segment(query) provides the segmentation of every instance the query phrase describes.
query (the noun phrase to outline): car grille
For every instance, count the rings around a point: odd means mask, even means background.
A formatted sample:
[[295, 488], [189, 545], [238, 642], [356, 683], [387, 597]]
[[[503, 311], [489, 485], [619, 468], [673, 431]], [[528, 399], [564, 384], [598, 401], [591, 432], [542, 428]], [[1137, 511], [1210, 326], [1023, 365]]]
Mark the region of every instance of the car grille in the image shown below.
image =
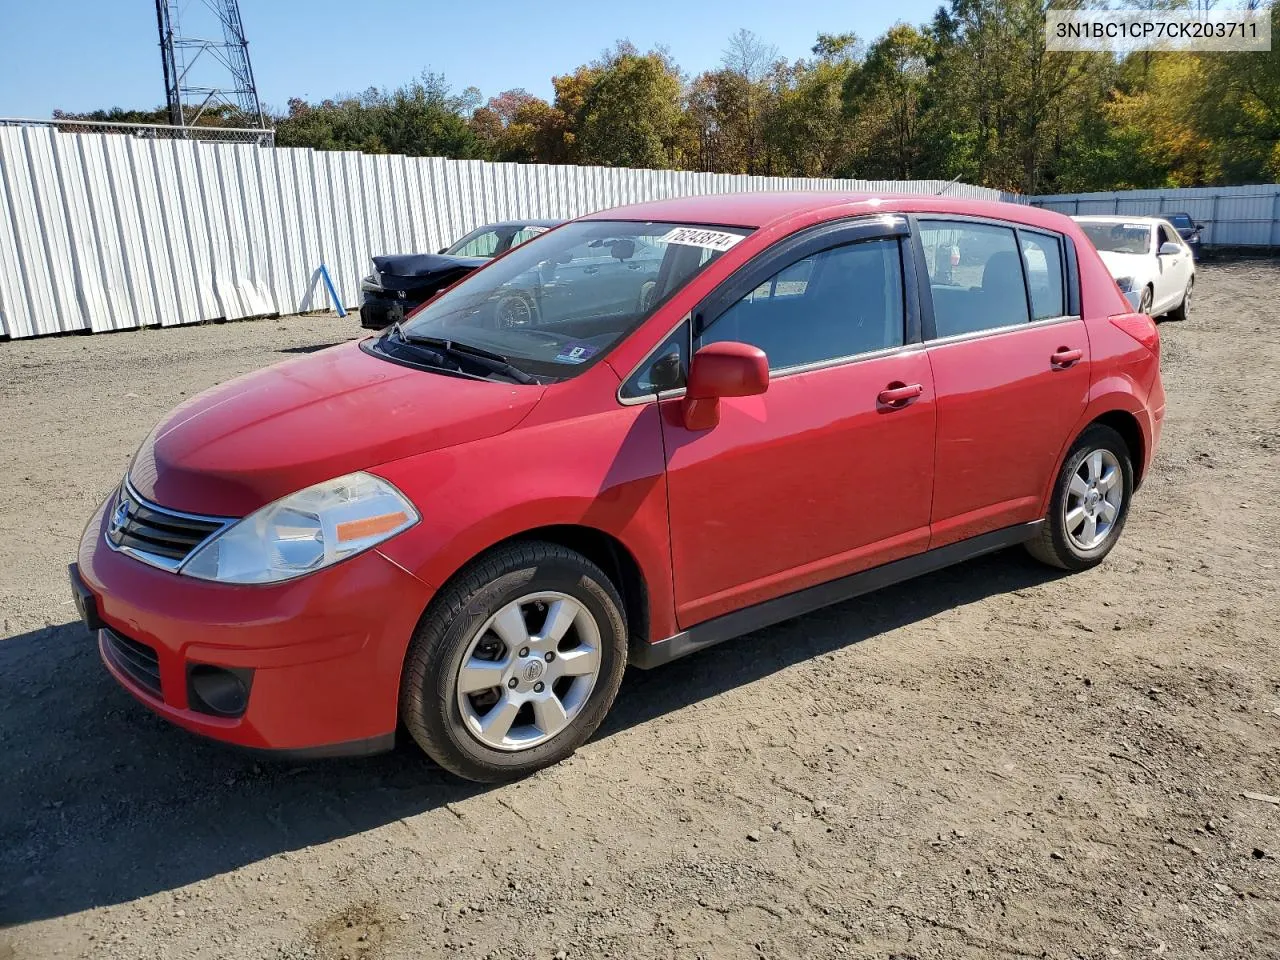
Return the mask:
[[127, 483], [122, 485], [107, 531], [107, 538], [112, 545], [165, 568], [173, 569], [180, 565], [197, 546], [226, 525], [228, 521], [176, 513], [146, 502], [137, 496]]
[[162, 697], [158, 656], [152, 647], [121, 635], [109, 629], [104, 629], [104, 650], [111, 663], [134, 681], [137, 685], [154, 694], [158, 697]]

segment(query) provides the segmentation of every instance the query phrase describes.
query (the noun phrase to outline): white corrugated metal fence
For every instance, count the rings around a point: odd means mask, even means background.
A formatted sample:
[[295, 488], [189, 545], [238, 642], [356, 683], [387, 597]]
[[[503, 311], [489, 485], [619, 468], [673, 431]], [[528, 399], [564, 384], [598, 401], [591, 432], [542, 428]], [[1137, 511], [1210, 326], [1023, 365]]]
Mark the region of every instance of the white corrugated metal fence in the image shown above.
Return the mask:
[[[355, 306], [371, 254], [435, 251], [482, 223], [517, 217], [571, 217], [620, 204], [681, 195], [780, 189], [935, 193], [944, 182], [814, 180], [612, 168], [507, 164], [295, 149], [59, 131], [49, 127], [0, 125], [0, 334], [15, 338], [79, 330], [103, 331], [325, 309], [331, 305], [317, 269], [325, 263], [345, 306]], [[1000, 192], [956, 183], [946, 194], [1000, 200]]]
[[1071, 215], [1120, 215], [1143, 216], [1184, 212], [1205, 226], [1201, 241], [1207, 246], [1243, 246], [1280, 247], [1280, 184], [1108, 192], [1030, 197], [1031, 204]]

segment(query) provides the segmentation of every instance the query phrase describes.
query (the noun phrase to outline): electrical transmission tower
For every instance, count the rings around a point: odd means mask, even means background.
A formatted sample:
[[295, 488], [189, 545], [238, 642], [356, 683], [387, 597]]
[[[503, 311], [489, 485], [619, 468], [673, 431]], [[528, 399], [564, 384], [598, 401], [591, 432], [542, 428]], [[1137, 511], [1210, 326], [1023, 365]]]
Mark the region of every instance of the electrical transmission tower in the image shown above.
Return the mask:
[[[171, 125], [193, 127], [203, 115], [212, 110], [219, 114], [219, 125], [266, 128], [253, 76], [238, 0], [155, 0], [168, 108]], [[180, 25], [180, 15], [191, 24], [186, 30]], [[206, 36], [198, 36], [188, 30], [208, 31]]]

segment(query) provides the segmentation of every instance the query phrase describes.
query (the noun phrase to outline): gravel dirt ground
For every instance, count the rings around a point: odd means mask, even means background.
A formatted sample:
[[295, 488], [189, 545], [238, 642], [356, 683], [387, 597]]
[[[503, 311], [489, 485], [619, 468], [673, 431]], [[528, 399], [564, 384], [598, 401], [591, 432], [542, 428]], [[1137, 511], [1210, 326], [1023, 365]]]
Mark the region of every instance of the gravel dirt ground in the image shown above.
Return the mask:
[[115, 484], [152, 423], [187, 395], [243, 372], [356, 334], [353, 321], [320, 316], [0, 344], [0, 619], [0, 798], [0, 958], [585, 958], [1280, 957], [1280, 801], [1280, 734], [1280, 550], [1280, 264], [1243, 261], [1203, 266], [1191, 320], [1162, 326], [1169, 409], [1162, 449], [1118, 548], [1098, 570], [1061, 578], [1012, 550], [754, 634], [659, 671], [629, 677], [606, 727], [569, 762], [514, 785], [485, 790], [449, 779], [407, 745], [383, 757], [297, 766], [254, 759], [199, 741], [153, 717], [108, 679], [75, 616], [64, 574], [86, 517]]

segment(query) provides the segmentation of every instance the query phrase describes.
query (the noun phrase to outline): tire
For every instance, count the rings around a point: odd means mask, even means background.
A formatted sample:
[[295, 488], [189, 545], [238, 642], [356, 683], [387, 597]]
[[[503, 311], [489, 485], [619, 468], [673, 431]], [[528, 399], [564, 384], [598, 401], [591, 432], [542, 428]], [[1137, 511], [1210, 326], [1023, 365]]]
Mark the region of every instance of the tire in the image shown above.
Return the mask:
[[1189, 282], [1180, 305], [1168, 313], [1168, 319], [1172, 321], [1179, 322], [1185, 321], [1189, 314], [1190, 303], [1194, 285], [1194, 277]]
[[1150, 315], [1153, 303], [1153, 291], [1152, 287], [1148, 286], [1143, 289], [1138, 310], [1138, 312], [1145, 314]]
[[526, 296], [520, 293], [506, 295], [499, 301], [495, 310], [495, 321], [499, 329], [515, 329], [535, 324], [538, 320], [538, 313], [536, 305]]
[[[627, 631], [619, 592], [602, 570], [582, 555], [556, 544], [531, 540], [498, 548], [463, 571], [429, 606], [409, 646], [401, 681], [400, 712], [402, 721], [420, 747], [440, 766], [463, 779], [488, 783], [517, 779], [567, 758], [596, 730], [614, 701], [627, 663]], [[463, 693], [463, 689], [492, 680], [494, 684]], [[591, 670], [592, 650], [596, 651], [594, 675], [578, 671]], [[464, 660], [469, 669], [463, 681]]]
[[[1130, 450], [1121, 435], [1106, 425], [1096, 424], [1087, 428], [1071, 447], [1055, 482], [1047, 513], [1038, 536], [1026, 545], [1032, 556], [1048, 565], [1071, 571], [1081, 571], [1100, 564], [1119, 539], [1127, 518], [1133, 490], [1133, 472]], [[1104, 487], [1110, 468], [1118, 472], [1111, 485]], [[1108, 507], [1114, 508], [1114, 514], [1107, 520]], [[1089, 521], [1090, 514], [1094, 517], [1092, 536]], [[1118, 496], [1112, 495], [1118, 486]], [[1095, 497], [1084, 491], [1094, 491]]]

